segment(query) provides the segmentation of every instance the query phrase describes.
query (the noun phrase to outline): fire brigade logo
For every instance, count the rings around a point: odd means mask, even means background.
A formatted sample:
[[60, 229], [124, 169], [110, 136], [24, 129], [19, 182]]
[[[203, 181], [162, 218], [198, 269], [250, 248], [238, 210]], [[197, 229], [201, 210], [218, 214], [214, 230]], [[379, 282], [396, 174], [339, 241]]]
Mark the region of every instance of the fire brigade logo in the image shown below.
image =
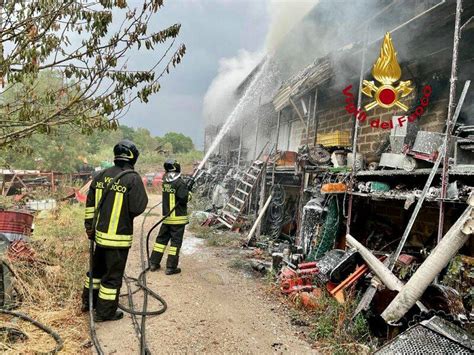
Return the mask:
[[396, 52], [389, 33], [387, 33], [384, 38], [379, 57], [376, 61], [373, 67], [372, 72], [373, 77], [382, 85], [380, 86], [375, 85], [373, 81], [364, 80], [362, 92], [367, 96], [376, 100], [366, 105], [364, 109], [368, 111], [378, 106], [385, 108], [389, 108], [396, 106], [404, 111], [408, 111], [408, 106], [398, 100], [409, 95], [413, 89], [411, 81], [400, 81], [397, 87], [392, 85], [401, 79], [401, 69], [396, 56]]

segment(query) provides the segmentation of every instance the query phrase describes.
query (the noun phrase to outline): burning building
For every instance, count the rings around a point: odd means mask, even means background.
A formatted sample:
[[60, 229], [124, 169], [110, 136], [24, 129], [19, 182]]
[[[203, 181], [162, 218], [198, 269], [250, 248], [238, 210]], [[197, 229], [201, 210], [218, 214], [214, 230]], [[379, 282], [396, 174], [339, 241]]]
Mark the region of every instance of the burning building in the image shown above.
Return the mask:
[[[250, 189], [236, 189], [220, 217], [221, 223], [232, 229], [246, 213], [259, 216], [248, 237], [251, 241], [254, 230], [269, 242], [282, 241], [291, 250], [289, 263], [296, 264], [304, 260], [316, 263], [328, 258], [334, 263], [322, 279], [327, 282], [341, 260], [350, 259], [345, 248], [360, 243], [362, 249], [354, 248], [362, 255], [369, 249], [380, 257], [387, 255], [389, 270], [371, 268], [378, 277], [406, 260], [423, 265], [442, 240], [459, 232], [459, 220], [472, 218], [472, 205], [465, 203], [474, 191], [474, 88], [469, 86], [474, 73], [474, 3], [460, 0], [392, 1], [365, 1], [351, 2], [321, 0], [311, 10], [270, 55], [253, 70], [234, 93], [240, 99], [249, 88], [265, 81], [246, 103], [240, 118], [220, 145], [218, 152], [226, 164], [249, 168], [240, 178]], [[467, 267], [472, 267], [473, 243], [468, 241], [445, 251], [451, 256], [458, 252]], [[458, 290], [464, 297], [464, 315], [472, 311], [472, 300], [465, 290]], [[216, 135], [219, 127], [206, 127], [207, 148]], [[429, 285], [441, 270], [427, 276]], [[419, 297], [428, 309], [437, 308], [428, 302]], [[343, 273], [336, 281], [342, 282], [349, 274]], [[357, 242], [349, 243], [345, 236], [350, 239], [354, 236]], [[263, 164], [255, 169], [255, 159]], [[445, 312], [455, 311], [440, 306]]]

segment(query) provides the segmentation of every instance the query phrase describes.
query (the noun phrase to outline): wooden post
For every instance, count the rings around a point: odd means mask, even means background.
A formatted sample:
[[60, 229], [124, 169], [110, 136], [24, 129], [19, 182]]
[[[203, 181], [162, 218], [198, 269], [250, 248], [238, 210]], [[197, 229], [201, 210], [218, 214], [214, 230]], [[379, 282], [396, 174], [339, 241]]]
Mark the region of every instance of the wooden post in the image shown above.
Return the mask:
[[290, 97], [289, 100], [296, 112], [298, 117], [304, 126], [306, 126], [306, 123], [303, 116], [298, 108], [294, 102]]
[[399, 293], [384, 311], [381, 316], [387, 323], [398, 322], [415, 303], [420, 299], [427, 288], [474, 232], [474, 194], [469, 197], [469, 205], [461, 216], [440, 241], [427, 258], [421, 265], [406, 284], [401, 288]]
[[247, 244], [250, 242], [257, 227], [264, 215], [270, 204], [272, 197], [271, 193], [264, 206], [253, 225], [247, 237]]

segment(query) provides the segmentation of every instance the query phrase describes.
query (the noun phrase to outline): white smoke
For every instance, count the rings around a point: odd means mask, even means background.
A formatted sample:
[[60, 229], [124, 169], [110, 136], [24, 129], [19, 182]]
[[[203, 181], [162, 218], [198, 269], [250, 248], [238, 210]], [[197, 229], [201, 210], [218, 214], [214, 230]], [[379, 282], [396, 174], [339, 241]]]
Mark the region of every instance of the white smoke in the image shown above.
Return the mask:
[[242, 49], [238, 52], [237, 56], [230, 58], [224, 58], [220, 59], [219, 64], [218, 73], [207, 90], [203, 103], [203, 113], [206, 124], [218, 125], [220, 123], [224, 122], [229, 115], [236, 104], [235, 90], [258, 64], [264, 55], [261, 52], [253, 53]]
[[229, 58], [222, 58], [219, 63], [218, 73], [210, 85], [204, 98], [203, 105], [203, 114], [206, 125], [218, 125], [225, 121], [237, 103], [237, 99], [234, 95], [237, 88], [260, 62], [265, 54], [273, 52], [277, 45], [286, 35], [307, 13], [319, 0], [268, 0], [268, 13], [270, 17], [269, 29], [267, 33], [265, 43], [261, 46], [265, 48], [256, 52], [250, 52], [244, 49], [240, 49], [235, 57]]
[[295, 0], [291, 1], [285, 0], [269, 0], [268, 6], [268, 10], [270, 17], [270, 22], [269, 29], [267, 34], [265, 46], [268, 52], [274, 51], [279, 44], [293, 27], [317, 4], [319, 0]]

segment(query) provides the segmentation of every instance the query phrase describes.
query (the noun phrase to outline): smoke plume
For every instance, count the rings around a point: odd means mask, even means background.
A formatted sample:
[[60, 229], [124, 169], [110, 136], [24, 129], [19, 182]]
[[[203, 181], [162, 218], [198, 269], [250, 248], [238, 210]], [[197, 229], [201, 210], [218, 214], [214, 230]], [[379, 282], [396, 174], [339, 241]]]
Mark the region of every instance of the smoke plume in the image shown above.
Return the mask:
[[294, 1], [274, 0], [270, 0], [268, 6], [268, 10], [270, 17], [270, 24], [266, 39], [265, 47], [268, 52], [273, 52], [288, 33], [318, 2], [320, 0], [300, 0]]
[[217, 125], [225, 121], [236, 104], [235, 90], [262, 59], [264, 53], [254, 53], [241, 49], [236, 56], [231, 58], [222, 58], [219, 63], [218, 74], [212, 82], [208, 89], [204, 98], [203, 107], [203, 114], [207, 125]]
[[238, 99], [234, 96], [236, 89], [260, 62], [266, 53], [272, 52], [280, 42], [292, 28], [297, 23], [301, 20], [312, 7], [316, 4], [318, 0], [300, 0], [294, 1], [268, 0], [268, 13], [270, 17], [270, 22], [265, 43], [262, 50], [255, 52], [250, 52], [244, 49], [240, 49], [235, 57], [221, 59], [219, 65], [218, 73], [209, 87], [204, 98], [203, 107], [203, 114], [206, 125], [218, 125], [224, 122], [236, 105]]

